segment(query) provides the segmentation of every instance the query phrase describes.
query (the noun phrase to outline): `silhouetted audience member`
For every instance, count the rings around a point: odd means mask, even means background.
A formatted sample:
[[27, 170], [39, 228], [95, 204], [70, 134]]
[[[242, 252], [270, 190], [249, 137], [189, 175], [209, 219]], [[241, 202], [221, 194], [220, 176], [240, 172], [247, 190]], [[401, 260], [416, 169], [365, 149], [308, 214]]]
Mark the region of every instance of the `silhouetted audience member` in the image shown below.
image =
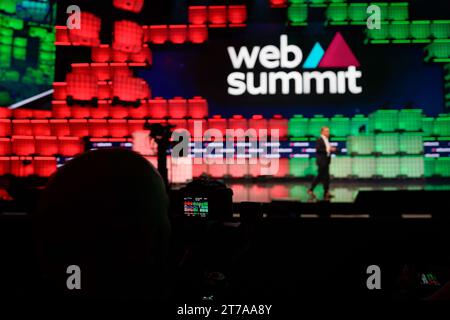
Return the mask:
[[[146, 159], [134, 152], [122, 149], [104, 149], [85, 153], [69, 161], [51, 177], [42, 195], [34, 218], [38, 257], [42, 268], [42, 285], [50, 296], [59, 297], [103, 298], [124, 299], [132, 298], [155, 299], [165, 299], [169, 287], [165, 273], [165, 265], [169, 242], [170, 228], [167, 212], [168, 198], [161, 178], [157, 171]], [[66, 282], [73, 272], [67, 274], [67, 268], [72, 265], [80, 266], [81, 272], [81, 289], [68, 289]]]

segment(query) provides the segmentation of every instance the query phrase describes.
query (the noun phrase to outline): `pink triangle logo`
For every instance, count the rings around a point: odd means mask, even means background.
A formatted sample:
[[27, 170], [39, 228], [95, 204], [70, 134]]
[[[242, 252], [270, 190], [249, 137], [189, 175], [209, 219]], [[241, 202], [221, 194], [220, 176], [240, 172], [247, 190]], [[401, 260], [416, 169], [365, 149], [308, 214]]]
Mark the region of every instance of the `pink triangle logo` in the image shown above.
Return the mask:
[[341, 68], [351, 66], [359, 67], [360, 63], [359, 62], [346, 42], [340, 32], [337, 32], [333, 38], [324, 55], [318, 66], [320, 68]]

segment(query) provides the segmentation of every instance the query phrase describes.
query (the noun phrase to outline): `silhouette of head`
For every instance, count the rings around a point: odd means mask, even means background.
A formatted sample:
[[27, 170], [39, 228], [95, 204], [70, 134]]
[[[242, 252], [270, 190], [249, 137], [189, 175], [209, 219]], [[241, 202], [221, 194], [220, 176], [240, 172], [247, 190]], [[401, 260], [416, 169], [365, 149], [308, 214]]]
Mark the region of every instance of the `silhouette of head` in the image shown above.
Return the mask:
[[[88, 152], [74, 158], [57, 171], [50, 179], [41, 197], [35, 217], [38, 254], [43, 270], [44, 281], [51, 293], [64, 296], [77, 296], [91, 298], [162, 298], [165, 293], [164, 261], [167, 251], [170, 228], [167, 214], [168, 198], [161, 178], [156, 170], [146, 159], [134, 152], [122, 149], [105, 149]], [[69, 290], [66, 283], [71, 274], [67, 274], [67, 268], [72, 265], [79, 266], [81, 271], [81, 290]], [[76, 283], [76, 278], [71, 278], [70, 283]]]

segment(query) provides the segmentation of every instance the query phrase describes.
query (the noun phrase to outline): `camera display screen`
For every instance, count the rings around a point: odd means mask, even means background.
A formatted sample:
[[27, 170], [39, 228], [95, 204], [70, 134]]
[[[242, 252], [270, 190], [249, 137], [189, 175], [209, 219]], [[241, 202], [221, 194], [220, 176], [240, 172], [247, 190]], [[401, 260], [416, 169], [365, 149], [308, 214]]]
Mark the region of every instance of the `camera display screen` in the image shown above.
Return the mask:
[[208, 198], [206, 197], [184, 197], [184, 213], [187, 217], [188, 216], [207, 217], [209, 212], [208, 203]]

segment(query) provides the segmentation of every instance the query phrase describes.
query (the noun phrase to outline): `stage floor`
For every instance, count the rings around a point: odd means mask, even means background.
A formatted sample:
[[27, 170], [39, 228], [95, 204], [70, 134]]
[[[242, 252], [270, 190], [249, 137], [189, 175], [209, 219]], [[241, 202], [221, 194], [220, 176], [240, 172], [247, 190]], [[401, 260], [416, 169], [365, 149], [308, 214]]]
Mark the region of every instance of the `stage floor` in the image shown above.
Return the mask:
[[[307, 192], [311, 182], [309, 181], [290, 181], [288, 182], [226, 182], [227, 186], [232, 188], [233, 192], [233, 202], [237, 203], [245, 201], [260, 202], [269, 202], [273, 200], [285, 200], [307, 202], [317, 201], [323, 199], [323, 190], [322, 186], [318, 186], [315, 191], [317, 197], [316, 200], [311, 199]], [[450, 181], [412, 181], [406, 180], [384, 181], [336, 181], [331, 183], [330, 191], [334, 196], [330, 202], [342, 202], [350, 203], [354, 201], [359, 191], [372, 190], [450, 190]]]

